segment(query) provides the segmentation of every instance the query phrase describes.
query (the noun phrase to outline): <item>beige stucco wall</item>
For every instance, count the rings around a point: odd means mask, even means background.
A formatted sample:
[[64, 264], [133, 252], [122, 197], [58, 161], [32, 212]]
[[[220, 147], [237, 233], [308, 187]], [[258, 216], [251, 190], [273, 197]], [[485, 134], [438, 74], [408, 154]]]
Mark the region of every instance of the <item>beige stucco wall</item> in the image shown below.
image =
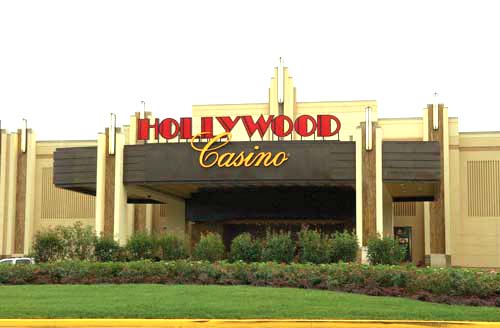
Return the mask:
[[[454, 165], [455, 175], [459, 174], [460, 178], [453, 182], [450, 188], [459, 191], [453, 194], [454, 205], [458, 207], [455, 212], [452, 232], [453, 250], [452, 264], [458, 266], [483, 267], [500, 267], [500, 132], [486, 133], [460, 133], [459, 138], [459, 148], [455, 150], [455, 158], [459, 163]], [[457, 180], [460, 184], [457, 189]]]
[[52, 226], [61, 225], [72, 225], [76, 222], [79, 221], [86, 225], [94, 227], [95, 221], [95, 197], [55, 187], [52, 181], [53, 167], [53, 153], [56, 148], [73, 147], [95, 146], [97, 142], [91, 141], [38, 141], [36, 149], [35, 198], [34, 233], [38, 231]]

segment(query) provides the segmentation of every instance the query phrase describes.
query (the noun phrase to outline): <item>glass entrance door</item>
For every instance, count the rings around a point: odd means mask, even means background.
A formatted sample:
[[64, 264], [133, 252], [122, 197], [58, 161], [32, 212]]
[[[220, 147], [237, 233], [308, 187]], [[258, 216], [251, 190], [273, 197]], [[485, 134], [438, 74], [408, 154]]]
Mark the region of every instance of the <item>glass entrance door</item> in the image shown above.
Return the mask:
[[404, 226], [402, 227], [394, 227], [394, 237], [405, 250], [405, 261], [411, 262], [412, 260], [411, 252], [412, 246], [412, 228], [408, 226]]

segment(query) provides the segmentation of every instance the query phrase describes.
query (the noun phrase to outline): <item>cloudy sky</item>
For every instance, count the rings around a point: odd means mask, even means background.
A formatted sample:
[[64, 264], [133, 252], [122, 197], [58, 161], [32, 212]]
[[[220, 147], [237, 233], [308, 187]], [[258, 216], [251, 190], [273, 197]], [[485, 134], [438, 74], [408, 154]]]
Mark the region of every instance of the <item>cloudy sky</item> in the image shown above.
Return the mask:
[[119, 125], [126, 123], [130, 114], [141, 109], [141, 99], [146, 101], [148, 109], [162, 117], [190, 116], [191, 104], [267, 102], [270, 77], [279, 56], [283, 57], [295, 81], [298, 101], [374, 99], [378, 101], [380, 117], [401, 117], [420, 116], [422, 109], [436, 90], [452, 115], [460, 117], [460, 131], [500, 130], [500, 25], [498, 1], [256, 1], [48, 1], [1, 0], [0, 5], [0, 116], [2, 127], [12, 130], [20, 126], [21, 118], [26, 117], [41, 139], [93, 139], [108, 123], [109, 112], [117, 112]]

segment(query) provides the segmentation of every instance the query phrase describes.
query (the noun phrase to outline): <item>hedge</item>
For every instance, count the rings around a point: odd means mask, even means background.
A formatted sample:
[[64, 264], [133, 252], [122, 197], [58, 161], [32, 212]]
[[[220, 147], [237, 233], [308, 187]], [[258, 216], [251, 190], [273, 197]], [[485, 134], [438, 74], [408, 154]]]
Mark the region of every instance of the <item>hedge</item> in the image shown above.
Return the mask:
[[283, 287], [310, 288], [363, 293], [371, 295], [408, 296], [423, 300], [450, 302], [457, 297], [468, 297], [477, 300], [489, 300], [487, 304], [494, 305], [496, 300], [500, 304], [500, 274], [495, 272], [487, 272], [475, 270], [448, 268], [419, 268], [412, 266], [367, 265], [343, 263], [335, 264], [301, 264], [251, 263], [237, 262], [233, 263], [178, 260], [169, 262], [138, 261], [134, 262], [109, 262], [105, 263], [80, 261], [73, 261], [32, 265], [0, 266], [0, 284], [68, 284], [133, 283], [194, 284], [247, 285]]

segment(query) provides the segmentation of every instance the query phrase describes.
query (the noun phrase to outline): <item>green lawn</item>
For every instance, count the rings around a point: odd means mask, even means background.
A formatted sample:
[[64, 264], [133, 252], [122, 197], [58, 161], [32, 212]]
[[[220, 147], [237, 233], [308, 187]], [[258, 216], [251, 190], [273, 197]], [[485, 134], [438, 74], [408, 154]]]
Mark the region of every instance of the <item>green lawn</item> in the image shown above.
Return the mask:
[[0, 286], [0, 318], [298, 318], [318, 319], [322, 318], [339, 319], [396, 319], [500, 321], [500, 308], [455, 306], [429, 303], [400, 298], [379, 297], [315, 290], [241, 286], [151, 285], [50, 285]]

